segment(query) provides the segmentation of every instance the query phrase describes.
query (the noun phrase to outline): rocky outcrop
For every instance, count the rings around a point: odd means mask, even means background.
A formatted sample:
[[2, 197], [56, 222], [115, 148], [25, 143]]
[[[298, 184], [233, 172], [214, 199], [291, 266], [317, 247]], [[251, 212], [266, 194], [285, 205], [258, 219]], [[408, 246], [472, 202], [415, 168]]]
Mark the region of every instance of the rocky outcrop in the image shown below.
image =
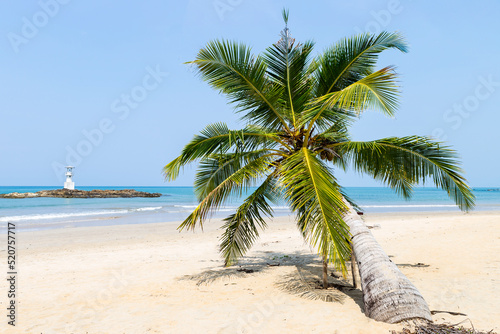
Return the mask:
[[39, 193], [34, 193], [30, 192], [26, 193], [12, 192], [14, 193], [4, 194], [0, 194], [0, 198], [28, 198], [39, 197], [38, 194]]
[[160, 193], [152, 193], [137, 191], [132, 189], [116, 190], [93, 190], [89, 191], [81, 190], [57, 189], [55, 190], [44, 190], [34, 193], [20, 193], [16, 192], [7, 194], [0, 194], [0, 198], [7, 198], [12, 199], [25, 198], [46, 197], [69, 198], [120, 198], [143, 197], [159, 197], [163, 195]]

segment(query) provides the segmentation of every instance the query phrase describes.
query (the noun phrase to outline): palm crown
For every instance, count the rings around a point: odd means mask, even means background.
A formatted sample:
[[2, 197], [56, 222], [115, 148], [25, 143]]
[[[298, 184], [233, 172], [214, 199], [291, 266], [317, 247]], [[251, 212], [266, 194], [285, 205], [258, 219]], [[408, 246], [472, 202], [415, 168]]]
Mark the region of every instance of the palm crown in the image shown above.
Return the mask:
[[[167, 180], [175, 179], [184, 165], [199, 160], [194, 189], [200, 203], [179, 228], [193, 228], [208, 218], [232, 196], [251, 193], [233, 214], [226, 218], [220, 248], [226, 265], [230, 265], [248, 250], [266, 224], [264, 217], [273, 215], [272, 204], [283, 198], [295, 214], [299, 230], [310, 244], [341, 269], [345, 269], [345, 261], [350, 256], [349, 230], [343, 218], [353, 203], [346, 195], [333, 174], [333, 168], [351, 169], [368, 174], [388, 185], [405, 198], [410, 198], [415, 185], [431, 177], [436, 186], [444, 189], [462, 210], [469, 210], [474, 205], [474, 198], [461, 172], [455, 151], [426, 137], [412, 136], [400, 138], [394, 137], [365, 142], [351, 140], [348, 127], [365, 110], [376, 109], [391, 117], [397, 109], [399, 91], [393, 66], [375, 69], [379, 53], [387, 49], [397, 49], [405, 53], [408, 47], [400, 34], [384, 32], [377, 35], [364, 34], [341, 40], [317, 57], [311, 58], [314, 42], [296, 43], [286, 26], [278, 42], [270, 47], [261, 55], [255, 56], [247, 46], [239, 43], [220, 40], [213, 41], [200, 51], [193, 62], [202, 78], [214, 88], [227, 96], [247, 124], [242, 130], [230, 130], [223, 122], [209, 125], [189, 142], [178, 157], [163, 168]], [[285, 24], [288, 20], [288, 13], [284, 12]]]

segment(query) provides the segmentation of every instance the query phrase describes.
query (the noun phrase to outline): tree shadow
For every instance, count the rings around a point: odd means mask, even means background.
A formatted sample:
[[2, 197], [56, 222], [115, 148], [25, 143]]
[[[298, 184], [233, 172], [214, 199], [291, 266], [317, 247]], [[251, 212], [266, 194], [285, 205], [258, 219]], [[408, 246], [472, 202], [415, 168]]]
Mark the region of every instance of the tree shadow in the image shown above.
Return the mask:
[[417, 268], [421, 267], [421, 268], [425, 267], [429, 267], [430, 265], [422, 263], [417, 263], [415, 264], [395, 264], [399, 267], [410, 267]]
[[[353, 288], [350, 271], [345, 279], [342, 274], [332, 270], [331, 265], [329, 268], [329, 285], [328, 289], [323, 289], [322, 276], [322, 263], [321, 258], [314, 254], [304, 254], [300, 252], [288, 253], [269, 251], [254, 252], [252, 256], [246, 256], [239, 261], [236, 265], [229, 267], [214, 266], [194, 275], [186, 275], [178, 279], [183, 280], [188, 280], [196, 282], [196, 285], [207, 285], [219, 281], [229, 280], [254, 276], [273, 270], [276, 267], [285, 267], [294, 268], [287, 274], [281, 275], [274, 284], [282, 291], [304, 298], [314, 300], [321, 300], [327, 302], [339, 302], [343, 303], [346, 298], [350, 298], [359, 306], [361, 311], [364, 311], [362, 290]], [[346, 265], [349, 269], [351, 265]]]
[[292, 254], [286, 254], [278, 252], [265, 251], [263, 252], [259, 252], [254, 256], [246, 256], [240, 259], [238, 263], [230, 267], [213, 266], [202, 272], [192, 275], [186, 275], [180, 278], [182, 280], [191, 280], [195, 281], [197, 285], [203, 285], [210, 284], [218, 280], [227, 280], [235, 278], [239, 278], [248, 277], [248, 275], [266, 271], [273, 267], [294, 265], [298, 263], [308, 263], [318, 259], [313, 255], [306, 255], [298, 253]]

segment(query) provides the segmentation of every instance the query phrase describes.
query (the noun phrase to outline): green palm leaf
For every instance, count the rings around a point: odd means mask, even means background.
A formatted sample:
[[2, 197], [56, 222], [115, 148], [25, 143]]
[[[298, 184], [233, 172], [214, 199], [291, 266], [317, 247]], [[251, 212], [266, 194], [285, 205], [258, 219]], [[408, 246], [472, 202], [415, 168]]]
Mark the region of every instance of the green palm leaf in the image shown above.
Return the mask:
[[258, 159], [269, 162], [268, 163], [270, 167], [274, 158], [276, 160], [276, 153], [270, 152], [267, 148], [254, 151], [233, 153], [225, 154], [214, 154], [200, 161], [195, 179], [194, 187], [195, 193], [200, 201], [204, 198], [220, 184], [229, 177], [244, 166]]
[[[356, 112], [358, 114], [367, 109], [377, 109], [392, 117], [397, 109], [398, 103], [397, 99], [399, 92], [396, 80], [396, 75], [392, 67], [387, 67], [370, 74], [365, 77], [360, 79], [341, 90], [330, 93], [313, 100], [310, 104], [309, 108], [304, 112], [301, 124], [310, 123], [310, 128], [324, 114], [336, 112], [334, 108]], [[333, 117], [328, 115], [326, 117]]]
[[289, 113], [287, 118], [291, 120], [293, 128], [297, 126], [296, 122], [305, 105], [308, 100], [312, 82], [307, 74], [308, 69], [309, 57], [314, 45], [314, 42], [307, 42], [303, 45], [295, 43], [295, 39], [290, 36], [288, 28], [285, 28], [281, 35], [281, 39], [271, 47], [267, 49], [264, 55], [264, 60], [267, 65], [267, 71], [270, 78], [282, 88], [283, 109]]
[[384, 182], [396, 190], [407, 199], [411, 196], [414, 185], [427, 179], [432, 178], [436, 186], [445, 190], [448, 194], [462, 210], [469, 211], [474, 205], [474, 197], [462, 173], [456, 152], [441, 143], [435, 142], [426, 137], [411, 136], [400, 138], [395, 137], [366, 142], [356, 142], [350, 141], [329, 146], [340, 155], [350, 160], [356, 170], [367, 173]]
[[348, 209], [341, 192], [334, 177], [326, 166], [307, 148], [303, 148], [283, 162], [280, 171], [280, 181], [284, 189], [285, 195], [293, 211], [297, 213], [297, 219], [304, 235], [311, 244], [318, 249], [319, 253], [325, 256], [339, 265], [339, 269], [345, 270], [345, 261], [350, 253], [349, 238], [349, 230], [343, 219]]
[[245, 254], [259, 236], [258, 228], [263, 229], [267, 226], [264, 217], [272, 217], [273, 210], [268, 202], [276, 203], [278, 195], [275, 189], [275, 176], [272, 174], [245, 200], [243, 204], [239, 206], [235, 213], [226, 218], [223, 226], [224, 232], [221, 237], [220, 249], [221, 253], [225, 260], [225, 266], [229, 266], [237, 261], [237, 259]]
[[272, 85], [266, 74], [266, 64], [260, 56], [253, 56], [250, 49], [243, 44], [221, 40], [209, 42], [206, 47], [200, 50], [196, 58], [192, 63], [196, 66], [203, 79], [207, 81], [211, 86], [228, 96], [231, 103], [235, 104], [238, 112], [247, 112], [252, 113], [250, 119], [256, 124], [262, 124], [275, 129], [288, 128], [284, 114], [280, 111], [278, 102], [281, 91]]
[[[241, 165], [236, 168], [224, 179], [207, 194], [195, 209], [183, 222], [179, 227], [180, 231], [185, 228], [194, 229], [198, 222], [202, 228], [203, 221], [209, 217], [212, 212], [220, 208], [227, 200], [232, 195], [240, 195], [257, 182], [259, 178], [266, 176], [269, 172], [271, 167], [270, 165], [269, 156], [263, 156], [253, 160], [247, 164]], [[235, 162], [239, 161], [235, 158]]]
[[259, 147], [264, 147], [271, 148], [281, 141], [277, 134], [271, 133], [261, 127], [249, 126], [241, 130], [230, 130], [225, 123], [216, 123], [207, 126], [200, 134], [195, 136], [184, 148], [180, 156], [175, 159], [165, 166], [163, 170], [166, 180], [173, 180], [177, 178], [181, 168], [186, 165], [192, 162], [209, 156], [215, 153], [227, 153], [230, 149], [249, 150], [253, 150]]
[[315, 94], [317, 98], [336, 91], [341, 90], [367, 75], [371, 74], [380, 53], [390, 48], [394, 48], [407, 53], [407, 45], [402, 35], [396, 33], [382, 32], [378, 35], [364, 34], [359, 35], [349, 38], [345, 38], [326, 51], [317, 61], [318, 65], [317, 78], [317, 88]]

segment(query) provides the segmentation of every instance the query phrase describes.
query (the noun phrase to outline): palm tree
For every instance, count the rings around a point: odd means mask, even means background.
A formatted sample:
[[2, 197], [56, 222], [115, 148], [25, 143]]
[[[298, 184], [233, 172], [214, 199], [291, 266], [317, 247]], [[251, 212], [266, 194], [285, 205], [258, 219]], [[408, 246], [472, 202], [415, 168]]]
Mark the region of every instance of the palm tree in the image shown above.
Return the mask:
[[[352, 227], [348, 224], [359, 220], [347, 219], [355, 203], [348, 198], [334, 175], [334, 168], [345, 170], [350, 168], [369, 175], [391, 187], [404, 198], [410, 198], [415, 185], [429, 178], [433, 179], [436, 186], [444, 189], [462, 210], [468, 210], [473, 206], [474, 198], [461, 173], [456, 154], [453, 150], [426, 137], [387, 138], [365, 142], [354, 141], [350, 139], [349, 127], [363, 111], [370, 109], [380, 111], [389, 116], [393, 116], [398, 106], [398, 94], [397, 76], [393, 67], [375, 68], [379, 53], [390, 48], [407, 52], [407, 46], [401, 34], [384, 32], [377, 35], [363, 34], [342, 40], [312, 59], [313, 42], [297, 43], [290, 35], [288, 27], [288, 13], [284, 10], [283, 15], [286, 26], [279, 41], [270, 47], [261, 55], [252, 55], [250, 48], [241, 43], [219, 40], [208, 43], [192, 62], [203, 79], [222, 94], [226, 95], [247, 124], [241, 130], [232, 130], [224, 123], [210, 124], [186, 145], [179, 156], [164, 167], [166, 180], [176, 179], [182, 167], [195, 161], [199, 162], [194, 187], [199, 204], [178, 229], [192, 229], [199, 226], [229, 199], [236, 195], [248, 195], [234, 213], [224, 220], [220, 249], [226, 266], [233, 264], [249, 249], [266, 225], [265, 217], [272, 217], [272, 204], [283, 198], [296, 215], [297, 226], [305, 239], [317, 250], [324, 260], [335, 264], [336, 268], [346, 273], [346, 262], [351, 256]], [[427, 306], [421, 297], [424, 304], [416, 307], [425, 310], [413, 318], [431, 318]], [[359, 260], [364, 255], [353, 250]]]

